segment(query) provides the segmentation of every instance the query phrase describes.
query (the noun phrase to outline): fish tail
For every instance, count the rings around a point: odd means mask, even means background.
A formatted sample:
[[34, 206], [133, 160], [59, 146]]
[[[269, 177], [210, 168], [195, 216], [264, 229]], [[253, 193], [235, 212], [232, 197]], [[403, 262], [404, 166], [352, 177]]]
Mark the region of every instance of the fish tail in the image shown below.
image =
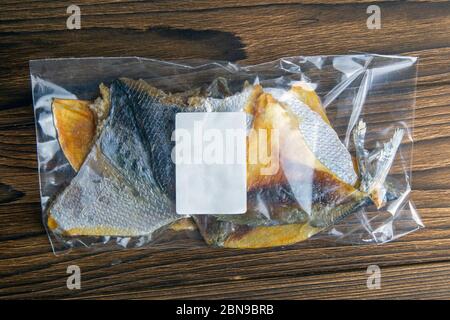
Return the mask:
[[369, 187], [368, 192], [372, 200], [379, 209], [384, 206], [387, 200], [386, 197], [386, 191], [387, 191], [385, 182], [394, 160], [404, 135], [404, 129], [396, 129], [395, 133], [389, 142], [385, 143], [383, 148], [380, 152], [376, 166], [376, 169]]
[[360, 120], [358, 124], [353, 131], [353, 138], [355, 146], [355, 151], [358, 165], [360, 181], [360, 190], [368, 195], [378, 209], [384, 206], [389, 197], [387, 189], [386, 179], [391, 168], [399, 147], [403, 138], [404, 133], [404, 129], [396, 129], [393, 136], [390, 141], [384, 144], [382, 149], [370, 153], [364, 148], [365, 136], [367, 127], [364, 121]]

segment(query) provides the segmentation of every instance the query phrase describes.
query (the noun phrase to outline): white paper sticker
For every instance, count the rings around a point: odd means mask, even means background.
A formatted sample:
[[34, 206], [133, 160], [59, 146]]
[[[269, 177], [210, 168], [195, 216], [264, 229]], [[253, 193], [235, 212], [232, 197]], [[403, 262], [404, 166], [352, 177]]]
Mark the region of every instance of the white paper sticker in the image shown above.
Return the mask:
[[246, 212], [247, 208], [246, 167], [246, 114], [242, 112], [196, 112], [192, 113], [177, 113], [176, 118], [176, 129], [172, 138], [176, 142], [172, 158], [176, 164], [176, 210], [178, 214], [241, 214]]

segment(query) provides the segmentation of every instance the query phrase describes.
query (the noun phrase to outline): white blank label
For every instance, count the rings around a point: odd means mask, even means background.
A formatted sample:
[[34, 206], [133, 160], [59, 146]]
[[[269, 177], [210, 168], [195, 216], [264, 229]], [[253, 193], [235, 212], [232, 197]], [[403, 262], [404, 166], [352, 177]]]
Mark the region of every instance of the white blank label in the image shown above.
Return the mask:
[[176, 143], [173, 159], [176, 163], [176, 210], [178, 214], [240, 214], [246, 212], [247, 197], [246, 182], [246, 114], [242, 112], [209, 112], [199, 113], [177, 113], [176, 118], [176, 128], [173, 137]]

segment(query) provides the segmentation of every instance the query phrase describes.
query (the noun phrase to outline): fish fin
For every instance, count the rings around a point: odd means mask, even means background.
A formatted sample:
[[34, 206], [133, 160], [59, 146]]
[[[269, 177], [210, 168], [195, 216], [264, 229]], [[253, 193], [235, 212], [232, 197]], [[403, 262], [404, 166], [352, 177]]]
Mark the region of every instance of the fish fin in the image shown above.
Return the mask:
[[399, 147], [403, 138], [404, 133], [404, 129], [397, 129], [394, 134], [390, 141], [384, 144], [383, 148], [380, 152], [376, 164], [376, 168], [367, 190], [372, 200], [379, 209], [386, 204], [386, 187], [385, 185], [386, 179], [391, 168]]
[[353, 102], [352, 110], [348, 124], [344, 141], [344, 145], [348, 148], [350, 140], [351, 133], [357, 122], [360, 117], [366, 98], [368, 90], [370, 86], [371, 81], [372, 77], [372, 71], [369, 69], [365, 71], [358, 90]]
[[368, 158], [369, 158], [369, 152], [364, 148], [366, 129], [367, 129], [366, 124], [363, 120], [360, 120], [358, 124], [353, 131], [353, 138], [355, 147], [356, 159], [359, 174], [360, 182], [360, 188], [363, 192], [367, 192], [369, 188], [369, 183], [372, 179], [371, 175], [368, 168], [370, 162]]
[[215, 98], [224, 98], [230, 96], [232, 96], [232, 92], [229, 88], [227, 79], [223, 77], [219, 77], [215, 79], [214, 79], [210, 85], [208, 87], [206, 91], [207, 91], [209, 96]]
[[[98, 123], [99, 124], [105, 120], [109, 115], [110, 107], [110, 92], [109, 87], [108, 87], [102, 83], [99, 85], [99, 89], [100, 95], [93, 103], [89, 105], [90, 108], [96, 115]], [[97, 131], [98, 133], [99, 131], [99, 127]]]

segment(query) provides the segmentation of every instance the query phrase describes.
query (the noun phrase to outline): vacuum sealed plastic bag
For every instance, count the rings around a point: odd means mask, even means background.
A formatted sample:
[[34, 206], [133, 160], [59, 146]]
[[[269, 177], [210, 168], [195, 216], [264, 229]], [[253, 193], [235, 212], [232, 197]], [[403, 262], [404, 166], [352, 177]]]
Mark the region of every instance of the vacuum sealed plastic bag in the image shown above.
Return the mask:
[[349, 243], [383, 243], [397, 238], [423, 226], [410, 197], [412, 148], [417, 59], [412, 57], [358, 54], [337, 56], [291, 57], [251, 66], [215, 61], [168, 62], [132, 57], [34, 60], [30, 62], [34, 106], [35, 112], [43, 221], [55, 252], [78, 246], [97, 247], [159, 245], [187, 246], [204, 244], [230, 248], [255, 248], [289, 245], [314, 237]]

